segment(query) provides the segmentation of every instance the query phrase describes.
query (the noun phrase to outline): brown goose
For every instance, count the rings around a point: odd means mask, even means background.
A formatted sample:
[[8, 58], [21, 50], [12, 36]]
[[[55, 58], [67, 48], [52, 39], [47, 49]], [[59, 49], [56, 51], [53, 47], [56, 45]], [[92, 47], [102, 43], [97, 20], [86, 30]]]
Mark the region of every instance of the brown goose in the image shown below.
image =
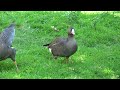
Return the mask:
[[15, 58], [16, 52], [15, 48], [11, 47], [12, 46], [12, 42], [14, 38], [15, 33], [14, 24], [11, 24], [10, 26], [3, 31], [0, 35], [0, 61], [4, 60], [8, 58], [12, 58], [11, 59], [14, 63], [17, 69], [18, 72], [18, 70], [17, 64]]
[[50, 43], [48, 44], [42, 45], [44, 46], [48, 46], [48, 47], [50, 51], [50, 53], [51, 51], [53, 55], [56, 59], [59, 55], [59, 57], [66, 57], [66, 62], [68, 62], [69, 57], [74, 54], [77, 50], [78, 47], [75, 39], [74, 36], [75, 35], [74, 28], [70, 27], [72, 28], [69, 28], [68, 33], [68, 37], [66, 38], [57, 38]]

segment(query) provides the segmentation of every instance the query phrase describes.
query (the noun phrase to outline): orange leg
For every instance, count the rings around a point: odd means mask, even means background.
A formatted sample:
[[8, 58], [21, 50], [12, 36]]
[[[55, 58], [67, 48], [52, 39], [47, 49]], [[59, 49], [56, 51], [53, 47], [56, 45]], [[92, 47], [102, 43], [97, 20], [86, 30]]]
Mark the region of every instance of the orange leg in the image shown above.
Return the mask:
[[16, 68], [18, 72], [18, 67], [16, 61], [14, 61], [14, 63], [16, 67]]

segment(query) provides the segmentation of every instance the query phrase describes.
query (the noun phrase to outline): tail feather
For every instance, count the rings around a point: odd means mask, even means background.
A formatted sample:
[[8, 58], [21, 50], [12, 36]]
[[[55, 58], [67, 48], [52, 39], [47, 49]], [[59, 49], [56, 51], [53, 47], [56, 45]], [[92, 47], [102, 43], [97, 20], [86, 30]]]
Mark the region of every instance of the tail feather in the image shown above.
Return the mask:
[[51, 44], [44, 44], [46, 45], [42, 45], [45, 46], [49, 46]]

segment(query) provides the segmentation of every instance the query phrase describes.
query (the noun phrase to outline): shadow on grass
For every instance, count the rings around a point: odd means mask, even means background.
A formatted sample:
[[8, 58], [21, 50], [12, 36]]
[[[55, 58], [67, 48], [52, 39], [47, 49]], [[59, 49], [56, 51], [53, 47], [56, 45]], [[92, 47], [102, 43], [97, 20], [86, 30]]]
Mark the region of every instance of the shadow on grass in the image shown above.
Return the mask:
[[13, 62], [12, 61], [10, 62], [0, 61], [0, 71], [3, 71], [1, 72], [5, 71], [9, 71], [15, 69], [16, 71], [16, 68]]

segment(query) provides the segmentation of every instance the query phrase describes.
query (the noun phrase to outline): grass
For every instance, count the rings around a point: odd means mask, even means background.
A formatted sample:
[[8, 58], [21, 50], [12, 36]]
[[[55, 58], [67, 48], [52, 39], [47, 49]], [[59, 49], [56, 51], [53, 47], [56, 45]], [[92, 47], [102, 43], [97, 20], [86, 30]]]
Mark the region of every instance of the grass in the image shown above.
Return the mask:
[[[10, 59], [5, 60], [0, 62], [0, 78], [8, 79], [12, 78], [13, 79], [119, 79], [120, 77], [120, 72], [119, 68], [120, 64], [120, 29], [120, 12], [114, 12], [114, 14], [110, 12], [95, 13], [91, 14], [79, 12], [63, 12], [41, 11], [13, 11], [5, 12], [1, 11], [0, 14], [0, 28], [1, 32], [8, 26], [9, 26], [11, 22], [15, 22], [16, 24], [16, 34], [13, 42], [13, 46], [17, 49], [16, 60], [18, 64], [19, 72], [17, 74], [16, 69], [13, 63]], [[68, 64], [60, 63], [65, 59], [63, 58], [58, 58], [57, 60], [53, 59], [51, 53], [49, 53], [48, 49], [42, 46], [43, 45], [51, 41], [56, 37], [61, 36], [67, 37], [67, 32], [68, 26], [73, 26], [75, 29], [75, 33], [76, 33], [75, 37], [77, 41], [78, 45], [78, 49], [76, 53], [72, 56], [71, 55], [70, 60]], [[57, 32], [56, 32], [51, 29], [51, 25], [56, 27], [61, 31]]]

